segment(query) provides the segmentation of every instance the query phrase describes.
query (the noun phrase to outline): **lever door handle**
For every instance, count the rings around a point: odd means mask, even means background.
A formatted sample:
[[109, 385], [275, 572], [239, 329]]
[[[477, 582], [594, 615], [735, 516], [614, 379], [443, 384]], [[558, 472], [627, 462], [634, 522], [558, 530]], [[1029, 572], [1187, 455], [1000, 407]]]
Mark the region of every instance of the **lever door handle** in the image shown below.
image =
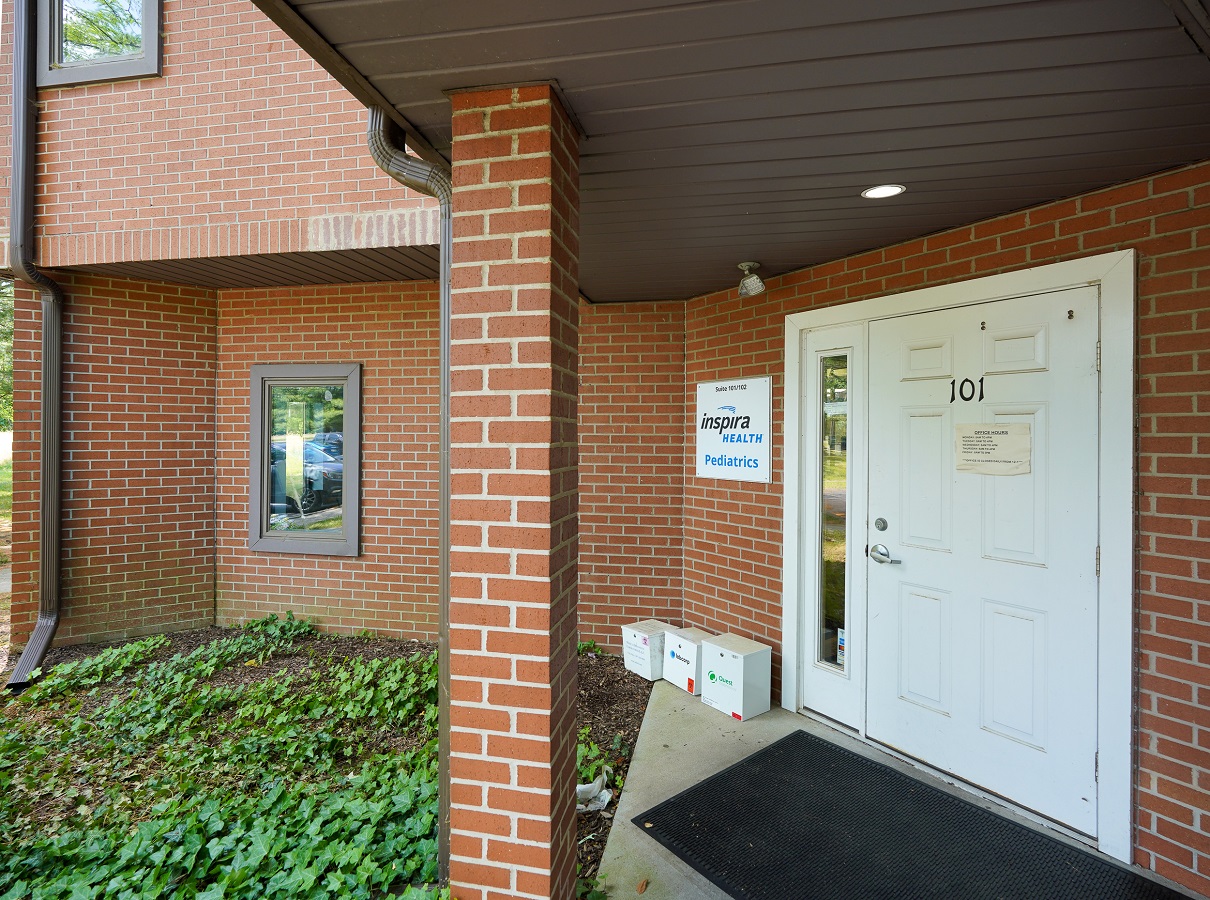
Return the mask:
[[869, 552], [870, 558], [881, 564], [899, 565], [903, 561], [891, 558], [890, 552], [886, 546], [882, 544], [875, 544], [870, 547]]

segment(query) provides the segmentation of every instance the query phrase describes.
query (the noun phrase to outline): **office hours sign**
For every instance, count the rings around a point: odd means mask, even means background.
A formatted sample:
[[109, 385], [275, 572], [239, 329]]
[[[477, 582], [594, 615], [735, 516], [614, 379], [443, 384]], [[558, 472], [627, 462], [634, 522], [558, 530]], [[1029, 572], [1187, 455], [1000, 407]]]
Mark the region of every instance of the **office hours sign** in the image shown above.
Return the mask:
[[759, 377], [697, 384], [696, 394], [696, 476], [701, 477], [764, 483], [771, 483], [771, 377]]

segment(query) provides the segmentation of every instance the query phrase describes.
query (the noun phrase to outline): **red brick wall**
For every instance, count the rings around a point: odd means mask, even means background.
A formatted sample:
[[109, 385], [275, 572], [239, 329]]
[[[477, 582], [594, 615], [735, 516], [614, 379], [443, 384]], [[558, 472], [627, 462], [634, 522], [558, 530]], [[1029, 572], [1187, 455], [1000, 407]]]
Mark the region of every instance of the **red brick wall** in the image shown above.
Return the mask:
[[577, 135], [549, 84], [454, 94], [451, 398], [450, 733], [450, 880], [454, 894], [466, 900], [570, 897], [574, 895], [576, 816], [574, 805], [575, 761], [577, 566], [577, 401], [579, 209]]
[[1210, 356], [1210, 163], [1205, 163], [770, 279], [768, 293], [740, 302], [733, 291], [692, 300], [687, 311], [687, 394], [699, 380], [771, 374], [774, 383], [775, 479], [769, 486], [686, 479], [686, 619], [707, 629], [736, 631], [773, 644], [780, 669], [779, 611], [780, 607], [781, 424], [784, 316], [810, 307], [846, 302], [1121, 249], [1135, 248], [1139, 257], [1138, 344], [1139, 437], [1138, 670], [1140, 716], [1136, 862], [1210, 895], [1210, 627]]
[[[163, 77], [41, 90], [37, 226], [39, 259], [44, 266], [61, 266], [120, 260], [334, 249], [340, 245], [377, 246], [391, 239], [365, 233], [383, 222], [350, 220], [336, 230], [347, 232], [334, 247], [322, 216], [435, 207], [434, 201], [402, 188], [377, 168], [365, 148], [365, 109], [247, 0], [222, 0], [200, 3], [166, 0], [163, 5]], [[435, 243], [431, 214], [386, 223], [393, 228], [424, 225], [403, 243]]]
[[[12, 100], [12, 25], [13, 11], [12, 4], [6, 3], [0, 9], [0, 184], [7, 196], [12, 170], [12, 141], [11, 122]], [[0, 267], [8, 267], [7, 250], [10, 212], [8, 202], [0, 205], [0, 234], [4, 235], [0, 257]]]
[[[69, 297], [63, 316], [64, 414], [62, 618], [57, 643], [110, 639], [196, 627], [213, 622], [214, 525], [213, 464], [215, 329], [213, 293], [195, 289], [77, 276], [60, 279]], [[40, 302], [21, 288], [15, 341], [15, 405], [18, 410], [14, 474], [14, 644], [24, 644], [37, 613], [39, 424]]]
[[40, 554], [39, 523], [41, 453], [40, 448], [40, 427], [41, 305], [37, 294], [21, 282], [16, 282], [13, 345], [13, 403], [14, 413], [13, 464], [11, 641], [14, 648], [24, 646], [32, 632], [38, 614], [39, 596], [37, 590]]
[[[204, 431], [218, 433], [217, 493], [209, 487], [216, 474], [188, 478], [187, 503], [218, 497], [217, 509], [206, 513], [217, 523], [219, 619], [223, 624], [290, 609], [335, 630], [375, 629], [389, 634], [431, 636], [435, 633], [436, 463], [436, 296], [432, 285], [377, 285], [210, 293], [167, 285], [64, 278], [74, 308], [82, 303], [110, 324], [81, 330], [71, 315], [73, 359], [90, 361], [90, 370], [68, 367], [71, 396], [95, 405], [97, 392], [121, 383], [123, 369], [116, 368], [99, 380], [97, 361], [120, 345], [127, 365], [145, 355], [145, 338], [135, 330], [121, 343], [132, 314], [104, 307], [94, 295], [143, 297], [148, 309], [175, 303], [209, 304], [209, 341], [217, 340], [217, 396], [193, 389], [198, 410], [217, 410]], [[651, 617], [681, 622], [684, 309], [683, 303], [582, 306], [580, 445], [581, 535], [580, 635], [618, 648], [620, 623]], [[349, 560], [318, 559], [250, 554], [246, 545], [248, 371], [251, 363], [330, 359], [359, 359], [366, 363], [363, 450], [363, 558]], [[36, 616], [40, 305], [36, 297], [20, 288], [15, 350], [17, 419], [14, 522], [15, 644], [23, 644]], [[78, 614], [65, 620], [61, 640], [89, 640], [155, 629], [161, 594], [124, 587], [125, 607], [112, 599], [109, 576], [87, 583], [76, 579], [68, 595]], [[210, 624], [213, 613], [214, 537], [199, 545], [198, 615], [163, 610], [165, 629]], [[94, 574], [112, 563], [112, 550], [94, 542], [72, 545], [69, 570]], [[122, 569], [128, 581], [156, 584], [155, 559], [126, 555]], [[64, 473], [72, 496], [80, 497], [94, 458], [68, 444], [78, 465]], [[105, 522], [110, 539], [130, 543], [144, 530], [144, 522], [110, 518]], [[188, 452], [199, 466], [214, 458], [214, 445], [203, 439]]]
[[[773, 293], [742, 300], [732, 291], [690, 301], [686, 314], [686, 420], [684, 552], [684, 617], [687, 625], [748, 636], [774, 647], [774, 681], [780, 674], [781, 576], [781, 495], [782, 443], [779, 430], [782, 421], [784, 316], [795, 309], [771, 304]], [[697, 382], [759, 375], [773, 375], [772, 419], [775, 427], [771, 458], [774, 476], [770, 485], [696, 478], [695, 473], [695, 433], [692, 420]], [[775, 682], [774, 697], [780, 689]]]
[[580, 567], [579, 636], [620, 651], [620, 625], [648, 617], [680, 624], [684, 615], [682, 595], [685, 422], [685, 305], [679, 302], [614, 305], [582, 305], [579, 410]]
[[[437, 567], [438, 539], [437, 472], [438, 334], [436, 284], [426, 283], [370, 284], [220, 292], [218, 304], [217, 466], [218, 528], [218, 620], [221, 625], [289, 610], [334, 631], [355, 632], [366, 628], [388, 636], [434, 638], [437, 630]], [[330, 363], [359, 361], [362, 365], [361, 555], [355, 558], [250, 552], [247, 547], [250, 366], [255, 363]]]

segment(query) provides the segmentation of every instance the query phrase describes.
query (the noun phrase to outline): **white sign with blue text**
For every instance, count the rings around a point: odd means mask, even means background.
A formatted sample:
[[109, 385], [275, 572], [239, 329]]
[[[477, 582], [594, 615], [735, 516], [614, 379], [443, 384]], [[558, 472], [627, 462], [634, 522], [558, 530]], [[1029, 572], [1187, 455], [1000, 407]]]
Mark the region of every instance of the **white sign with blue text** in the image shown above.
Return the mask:
[[703, 383], [697, 385], [697, 403], [696, 476], [764, 483], [771, 483], [771, 377], [762, 377]]

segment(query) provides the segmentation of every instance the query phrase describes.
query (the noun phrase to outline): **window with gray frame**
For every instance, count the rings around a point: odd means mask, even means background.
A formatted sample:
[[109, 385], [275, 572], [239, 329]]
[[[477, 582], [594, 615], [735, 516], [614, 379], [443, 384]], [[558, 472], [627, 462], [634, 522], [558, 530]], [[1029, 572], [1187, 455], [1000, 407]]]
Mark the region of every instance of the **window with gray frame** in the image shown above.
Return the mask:
[[249, 544], [250, 550], [302, 554], [356, 556], [359, 552], [359, 474], [360, 364], [322, 364], [254, 365], [251, 369], [250, 401], [251, 405]]
[[158, 75], [161, 67], [160, 0], [38, 0], [38, 23], [37, 82], [40, 87], [126, 79]]

